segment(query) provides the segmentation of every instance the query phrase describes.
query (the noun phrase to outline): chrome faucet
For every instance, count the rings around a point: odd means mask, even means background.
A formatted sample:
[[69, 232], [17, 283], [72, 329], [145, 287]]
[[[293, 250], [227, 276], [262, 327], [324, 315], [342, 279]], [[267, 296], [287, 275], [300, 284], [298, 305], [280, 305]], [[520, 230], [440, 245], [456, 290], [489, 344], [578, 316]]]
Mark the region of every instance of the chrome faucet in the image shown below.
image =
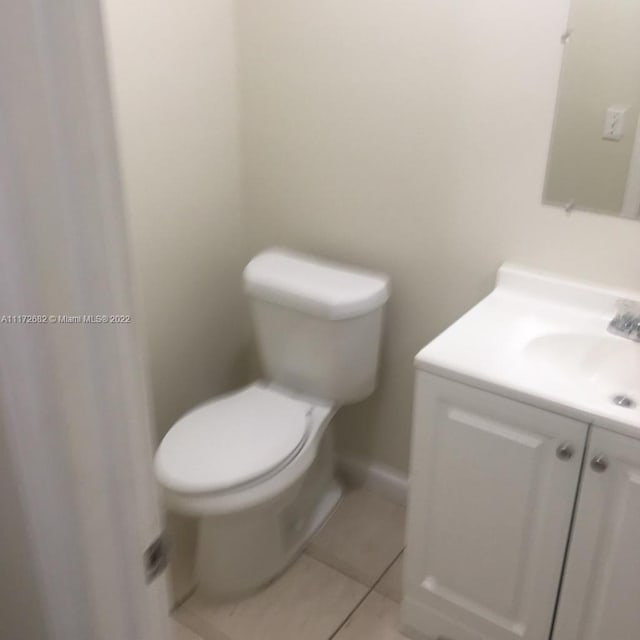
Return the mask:
[[610, 322], [607, 329], [612, 334], [630, 339], [640, 343], [640, 303], [628, 300], [620, 300], [618, 312]]

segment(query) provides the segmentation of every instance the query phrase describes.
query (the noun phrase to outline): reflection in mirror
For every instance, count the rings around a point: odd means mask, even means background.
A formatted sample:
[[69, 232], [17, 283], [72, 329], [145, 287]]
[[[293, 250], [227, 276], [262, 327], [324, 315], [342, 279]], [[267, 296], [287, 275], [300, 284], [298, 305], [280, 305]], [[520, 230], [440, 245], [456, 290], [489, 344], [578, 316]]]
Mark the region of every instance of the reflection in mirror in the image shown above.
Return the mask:
[[564, 37], [564, 57], [556, 108], [556, 115], [548, 162], [544, 198], [546, 204], [636, 218], [640, 217], [640, 131], [637, 125], [640, 105], [640, 0], [573, 0], [568, 30]]

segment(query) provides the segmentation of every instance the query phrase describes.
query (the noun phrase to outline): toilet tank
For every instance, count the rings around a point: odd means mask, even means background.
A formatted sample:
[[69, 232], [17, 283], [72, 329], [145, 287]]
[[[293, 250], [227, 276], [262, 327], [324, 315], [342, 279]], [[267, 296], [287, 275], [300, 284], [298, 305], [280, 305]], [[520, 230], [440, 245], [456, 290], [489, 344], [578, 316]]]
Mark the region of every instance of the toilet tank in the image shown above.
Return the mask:
[[270, 249], [254, 257], [244, 270], [244, 289], [249, 298], [261, 364], [268, 379], [290, 389], [342, 405], [357, 402], [370, 395], [375, 388], [383, 321], [383, 308], [389, 296], [389, 279], [384, 275], [340, 265], [283, 249]]

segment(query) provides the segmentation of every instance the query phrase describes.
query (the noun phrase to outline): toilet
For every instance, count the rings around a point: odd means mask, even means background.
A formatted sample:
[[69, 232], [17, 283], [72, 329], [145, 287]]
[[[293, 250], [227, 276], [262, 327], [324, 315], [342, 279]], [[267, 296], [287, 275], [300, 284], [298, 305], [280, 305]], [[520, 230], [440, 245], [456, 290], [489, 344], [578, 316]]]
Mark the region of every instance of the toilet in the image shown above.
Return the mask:
[[330, 421], [340, 406], [364, 400], [375, 388], [383, 320], [383, 308], [390, 294], [387, 276], [340, 265], [275, 247], [259, 254], [250, 261], [243, 273], [244, 289], [249, 301], [260, 360], [265, 378], [232, 393], [214, 398], [191, 410], [171, 427], [156, 452], [154, 467], [169, 510], [199, 518], [195, 578], [201, 592], [214, 599], [232, 599], [258, 589], [283, 572], [340, 501], [341, 488], [334, 476]]

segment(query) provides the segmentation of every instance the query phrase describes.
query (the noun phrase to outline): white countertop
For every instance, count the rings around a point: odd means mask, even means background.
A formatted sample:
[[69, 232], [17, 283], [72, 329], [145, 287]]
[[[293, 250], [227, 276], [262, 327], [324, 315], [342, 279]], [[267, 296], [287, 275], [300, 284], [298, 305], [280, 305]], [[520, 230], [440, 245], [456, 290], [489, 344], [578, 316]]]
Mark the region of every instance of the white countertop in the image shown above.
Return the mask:
[[[500, 267], [495, 290], [420, 351], [414, 360], [416, 368], [480, 388], [640, 439], [640, 343], [607, 333], [607, 326], [615, 314], [620, 299], [640, 300], [640, 292], [607, 289], [507, 264]], [[624, 408], [613, 403], [612, 396], [626, 394], [638, 403], [634, 408]]]

